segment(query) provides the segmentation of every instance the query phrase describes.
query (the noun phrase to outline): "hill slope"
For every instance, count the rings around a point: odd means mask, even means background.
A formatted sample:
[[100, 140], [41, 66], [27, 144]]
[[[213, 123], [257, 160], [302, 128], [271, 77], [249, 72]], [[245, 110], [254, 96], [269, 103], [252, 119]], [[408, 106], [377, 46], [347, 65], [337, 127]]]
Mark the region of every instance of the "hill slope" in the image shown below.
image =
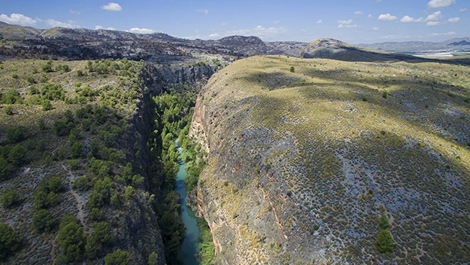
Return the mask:
[[350, 61], [380, 62], [387, 61], [422, 61], [424, 60], [413, 56], [401, 54], [393, 53], [370, 49], [362, 48], [338, 40], [327, 38], [317, 39], [309, 43], [303, 50], [300, 57], [305, 58], [320, 58]]
[[[382, 63], [350, 62], [321, 59], [299, 59], [274, 56], [258, 56], [237, 61], [212, 76], [198, 98], [192, 123], [191, 133], [209, 153], [206, 167], [200, 177], [197, 189], [199, 209], [210, 226], [216, 247], [218, 264], [312, 264], [333, 262], [354, 264], [391, 262], [404, 263], [458, 263], [470, 261], [470, 177], [470, 129], [469, 68], [462, 66], [452, 66], [436, 63]], [[380, 231], [379, 218], [382, 214], [388, 218], [394, 245], [392, 253], [379, 253], [375, 245]]]

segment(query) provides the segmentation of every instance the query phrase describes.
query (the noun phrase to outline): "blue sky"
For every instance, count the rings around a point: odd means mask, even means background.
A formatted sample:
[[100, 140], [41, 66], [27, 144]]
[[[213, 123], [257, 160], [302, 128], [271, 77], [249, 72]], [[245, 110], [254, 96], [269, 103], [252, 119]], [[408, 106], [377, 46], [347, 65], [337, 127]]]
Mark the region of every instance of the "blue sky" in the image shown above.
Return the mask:
[[142, 33], [163, 32], [174, 36], [187, 38], [216, 39], [231, 35], [255, 35], [267, 41], [282, 40], [302, 41], [307, 42], [317, 38], [331, 37], [354, 44], [391, 41], [438, 41], [458, 37], [470, 37], [470, 0], [284, 0], [242, 0], [238, 1], [214, 0], [165, 0], [111, 0], [115, 2], [91, 0], [72, 1], [46, 0], [0, 0], [0, 21], [39, 28], [50, 28], [55, 26], [96, 29], [111, 29]]

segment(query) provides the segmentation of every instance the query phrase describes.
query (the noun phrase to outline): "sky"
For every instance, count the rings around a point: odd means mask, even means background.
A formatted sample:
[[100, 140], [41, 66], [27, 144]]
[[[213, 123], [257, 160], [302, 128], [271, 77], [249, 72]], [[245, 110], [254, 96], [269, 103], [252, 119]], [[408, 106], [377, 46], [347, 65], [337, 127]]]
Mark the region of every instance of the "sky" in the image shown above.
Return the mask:
[[219, 39], [226, 36], [235, 35], [257, 36], [266, 41], [296, 41], [309, 42], [318, 38], [333, 38], [354, 44], [395, 41], [438, 41], [461, 37], [470, 37], [470, 0], [281, 0], [145, 0], [112, 0], [116, 2], [94, 0], [0, 0], [0, 20], [7, 23], [33, 27], [42, 29], [56, 27], [120, 30], [143, 34], [162, 32], [173, 36], [191, 39]]

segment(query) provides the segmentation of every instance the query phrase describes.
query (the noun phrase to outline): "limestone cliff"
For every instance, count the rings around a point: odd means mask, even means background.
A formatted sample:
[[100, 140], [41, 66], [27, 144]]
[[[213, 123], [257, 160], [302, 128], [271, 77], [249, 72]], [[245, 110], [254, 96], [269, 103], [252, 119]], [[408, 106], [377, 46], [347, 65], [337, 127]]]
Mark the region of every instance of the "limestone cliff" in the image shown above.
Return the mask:
[[[201, 174], [197, 188], [198, 208], [210, 226], [217, 253], [216, 264], [287, 264], [440, 263], [464, 263], [470, 260], [469, 214], [470, 172], [468, 89], [464, 84], [469, 81], [467, 68], [459, 65], [428, 63], [417, 65], [403, 62], [394, 64], [386, 63], [346, 62], [321, 59], [302, 59], [269, 56], [248, 58], [236, 62], [213, 75], [198, 97], [190, 133], [209, 153], [206, 167]], [[377, 221], [382, 214], [390, 220], [389, 230], [394, 242], [391, 253], [381, 253], [376, 249], [377, 235], [381, 231]], [[454, 79], [441, 79], [449, 73], [457, 73]]]

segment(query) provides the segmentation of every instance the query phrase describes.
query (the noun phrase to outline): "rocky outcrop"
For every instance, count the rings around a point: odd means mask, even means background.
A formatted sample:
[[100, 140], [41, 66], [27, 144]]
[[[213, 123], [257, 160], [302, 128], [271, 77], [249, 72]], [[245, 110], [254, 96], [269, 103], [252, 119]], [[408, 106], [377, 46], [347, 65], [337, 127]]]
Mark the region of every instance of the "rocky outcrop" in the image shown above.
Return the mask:
[[106, 58], [126, 58], [134, 60], [142, 60], [159, 64], [178, 64], [182, 62], [194, 62], [202, 58], [224, 60], [229, 62], [235, 59], [262, 54], [284, 54], [294, 56], [299, 56], [302, 43], [287, 42], [265, 43], [260, 38], [252, 36], [230, 36], [217, 40], [190, 40], [173, 37], [163, 33], [145, 34], [136, 34], [120, 31], [58, 28], [46, 29], [38, 29], [7, 24], [0, 21], [0, 37], [11, 42], [10, 45], [0, 47], [0, 56], [27, 58], [35, 58], [50, 57], [68, 60], [99, 59]]

